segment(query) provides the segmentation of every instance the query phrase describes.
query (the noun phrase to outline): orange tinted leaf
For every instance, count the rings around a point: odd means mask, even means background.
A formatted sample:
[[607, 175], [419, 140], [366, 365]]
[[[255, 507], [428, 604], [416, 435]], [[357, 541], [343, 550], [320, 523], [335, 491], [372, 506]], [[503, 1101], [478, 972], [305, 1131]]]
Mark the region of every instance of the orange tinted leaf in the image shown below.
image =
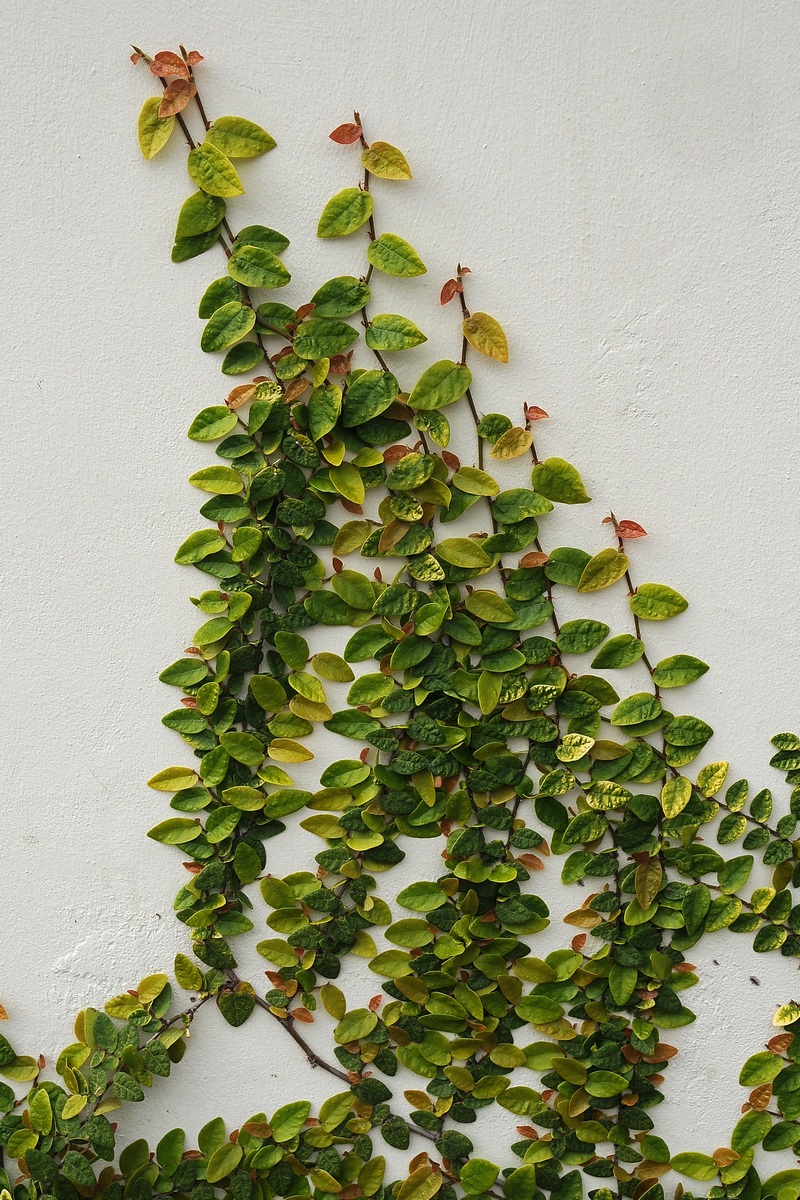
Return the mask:
[[335, 129], [329, 134], [329, 138], [338, 144], [345, 145], [349, 145], [354, 143], [360, 139], [362, 132], [360, 125], [353, 123], [343, 123]]
[[464, 336], [472, 347], [485, 356], [504, 363], [508, 362], [508, 345], [505, 333], [497, 320], [484, 312], [477, 312], [464, 320], [462, 327]]
[[8, 1016], [7, 1012], [2, 1004], [0, 1004], [0, 1020], [7, 1020]]
[[204, 56], [197, 51], [190, 51], [186, 60], [189, 66], [193, 67], [204, 60]]
[[526, 406], [525, 413], [526, 419], [529, 421], [535, 421], [548, 418], [549, 414], [542, 408], [536, 405]]
[[187, 65], [180, 56], [170, 51], [163, 51], [156, 54], [150, 66], [152, 73], [159, 76], [177, 75], [187, 79], [189, 73]]
[[159, 109], [159, 114], [161, 118], [172, 116], [186, 108], [196, 94], [197, 89], [194, 83], [186, 79], [180, 78], [172, 81], [165, 90]]
[[314, 1016], [304, 1007], [300, 1006], [291, 1009], [291, 1014], [295, 1020], [305, 1023], [314, 1023]]
[[461, 283], [455, 279], [449, 279], [444, 285], [440, 294], [440, 304], [443, 306], [450, 302], [454, 296], [463, 290]]
[[522, 568], [536, 567], [541, 566], [548, 561], [548, 554], [538, 551], [531, 551], [523, 556], [519, 561], [519, 566]]
[[647, 536], [646, 531], [641, 525], [634, 521], [627, 520], [623, 520], [617, 523], [616, 530], [618, 536], [624, 539], [632, 539]]
[[256, 386], [252, 383], [237, 386], [231, 390], [225, 402], [229, 408], [233, 410], [237, 409], [252, 399], [256, 392]]
[[771, 1082], [766, 1082], [753, 1090], [748, 1097], [749, 1103], [754, 1110], [761, 1111], [767, 1108], [772, 1096], [772, 1086]]

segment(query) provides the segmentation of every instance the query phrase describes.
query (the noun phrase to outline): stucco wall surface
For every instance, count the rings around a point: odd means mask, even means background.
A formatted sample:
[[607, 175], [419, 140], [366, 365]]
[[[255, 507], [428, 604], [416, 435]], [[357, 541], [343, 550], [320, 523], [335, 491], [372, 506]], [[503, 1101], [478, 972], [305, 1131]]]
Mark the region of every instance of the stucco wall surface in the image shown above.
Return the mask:
[[[510, 366], [475, 365], [478, 407], [518, 417], [524, 401], [547, 409], [540, 446], [579, 465], [595, 502], [558, 518], [549, 542], [606, 540], [600, 521], [609, 510], [642, 523], [650, 535], [632, 547], [636, 577], [671, 583], [691, 599], [688, 613], [651, 633], [655, 656], [689, 651], [713, 665], [684, 702], [718, 730], [703, 759], [730, 758], [734, 773], [787, 797], [767, 764], [771, 734], [800, 725], [800, 559], [797, 548], [800, 404], [798, 189], [800, 8], [791, 0], [527, 0], [341, 0], [287, 5], [78, 1], [6, 6], [3, 38], [3, 403], [3, 772], [0, 991], [16, 1046], [49, 1056], [70, 1039], [72, 1013], [169, 966], [186, 939], [170, 908], [182, 875], [180, 856], [144, 836], [166, 809], [144, 780], [188, 753], [159, 720], [174, 701], [155, 677], [181, 651], [197, 622], [187, 597], [203, 580], [171, 560], [177, 545], [197, 525], [198, 494], [184, 482], [209, 456], [183, 434], [195, 412], [225, 395], [226, 381], [198, 348], [197, 296], [223, 268], [210, 254], [178, 267], [168, 261], [176, 212], [190, 189], [178, 140], [149, 165], [135, 146], [135, 114], [155, 82], [126, 59], [130, 40], [153, 51], [182, 41], [207, 55], [199, 78], [211, 113], [241, 113], [268, 127], [280, 146], [245, 169], [247, 193], [235, 210], [238, 225], [259, 219], [291, 236], [289, 301], [299, 304], [327, 277], [359, 269], [353, 243], [319, 244], [312, 234], [324, 201], [355, 178], [356, 156], [326, 138], [357, 107], [371, 137], [382, 137], [407, 151], [415, 181], [377, 189], [381, 226], [407, 236], [426, 260], [429, 274], [402, 287], [385, 281], [376, 311], [405, 312], [430, 335], [415, 365], [457, 351], [456, 313], [438, 308], [438, 290], [459, 259], [471, 267], [471, 303], [503, 321], [513, 351]], [[683, 1052], [671, 1067], [661, 1129], [674, 1151], [725, 1145], [743, 1098], [735, 1082], [740, 1062], [764, 1043], [775, 1006], [798, 991], [794, 961], [752, 954], [749, 938], [719, 934], [697, 949], [701, 981], [689, 997], [699, 1021], [674, 1035]], [[181, 1123], [192, 1132], [218, 1111], [233, 1125], [292, 1096], [327, 1094], [339, 1085], [309, 1068], [263, 1019], [232, 1031], [208, 1013], [180, 1070], [124, 1121], [128, 1137]], [[397, 888], [435, 868], [435, 853], [426, 844], [392, 876]], [[271, 860], [279, 872], [315, 850], [301, 832]], [[572, 906], [553, 869], [540, 882], [556, 917]], [[477, 1138], [484, 1151], [511, 1135], [515, 1118], [501, 1114]], [[362, 1001], [378, 989], [364, 970], [348, 985]], [[457, 429], [458, 450], [470, 455], [468, 431]], [[572, 935], [555, 921], [552, 946]]]

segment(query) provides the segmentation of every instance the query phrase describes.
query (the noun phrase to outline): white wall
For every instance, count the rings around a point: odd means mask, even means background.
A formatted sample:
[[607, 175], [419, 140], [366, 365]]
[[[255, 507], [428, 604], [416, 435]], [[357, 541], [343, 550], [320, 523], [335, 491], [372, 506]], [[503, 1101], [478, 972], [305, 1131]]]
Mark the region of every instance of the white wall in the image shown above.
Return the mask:
[[[175, 212], [189, 189], [179, 140], [149, 166], [138, 156], [134, 118], [154, 81], [126, 60], [131, 39], [154, 51], [182, 40], [208, 57], [199, 72], [209, 111], [242, 113], [273, 131], [280, 148], [244, 169], [248, 194], [234, 210], [237, 225], [259, 218], [292, 236], [290, 298], [301, 303], [323, 279], [356, 266], [363, 245], [316, 243], [312, 233], [324, 200], [354, 179], [357, 156], [328, 142], [327, 132], [359, 107], [369, 133], [403, 146], [416, 172], [413, 184], [378, 188], [378, 225], [408, 236], [428, 263], [430, 273], [375, 302], [419, 320], [437, 357], [456, 350], [456, 313], [436, 308], [439, 288], [459, 258], [471, 267], [471, 303], [500, 317], [510, 336], [513, 364], [476, 366], [478, 406], [517, 415], [524, 400], [551, 412], [540, 443], [579, 464], [597, 502], [558, 528], [604, 545], [601, 518], [610, 508], [645, 525], [651, 536], [633, 546], [636, 578], [666, 580], [690, 596], [692, 609], [654, 636], [657, 654], [690, 651], [714, 665], [685, 701], [719, 730], [707, 757], [727, 757], [759, 786], [780, 781], [767, 767], [770, 734], [799, 726], [798, 398], [800, 261], [797, 218], [800, 12], [793, 0], [527, 0], [342, 0], [281, 5], [42, 0], [6, 13], [3, 128], [5, 404], [4, 806], [0, 908], [4, 912], [0, 996], [12, 1019], [8, 1031], [20, 1050], [52, 1052], [70, 1039], [71, 1013], [168, 966], [185, 939], [169, 908], [182, 874], [178, 855], [144, 837], [165, 806], [143, 781], [182, 754], [181, 742], [159, 724], [172, 699], [155, 675], [178, 654], [197, 623], [186, 598], [201, 578], [171, 562], [177, 543], [197, 525], [198, 495], [184, 480], [207, 456], [183, 436], [193, 413], [225, 395], [225, 381], [198, 349], [197, 295], [222, 268], [212, 254], [180, 267], [168, 262]], [[702, 946], [702, 983], [689, 997], [700, 1021], [677, 1035], [684, 1052], [670, 1069], [663, 1121], [673, 1150], [724, 1145], [744, 1095], [735, 1085], [739, 1063], [765, 1040], [774, 1007], [796, 991], [795, 963], [773, 955], [758, 959], [732, 934]], [[193, 1130], [218, 1111], [233, 1124], [292, 1095], [330, 1090], [262, 1020], [232, 1032], [211, 1014], [198, 1025], [193, 1055], [124, 1126], [131, 1133], [179, 1122]], [[564, 911], [554, 874], [546, 894]]]

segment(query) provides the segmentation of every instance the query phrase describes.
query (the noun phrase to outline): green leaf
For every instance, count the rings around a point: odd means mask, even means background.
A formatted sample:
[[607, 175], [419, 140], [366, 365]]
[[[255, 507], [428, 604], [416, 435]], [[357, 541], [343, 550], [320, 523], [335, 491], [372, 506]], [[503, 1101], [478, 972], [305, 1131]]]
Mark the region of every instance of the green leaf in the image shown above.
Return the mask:
[[236, 412], [231, 411], [226, 405], [209, 407], [201, 411], [192, 422], [189, 428], [187, 436], [192, 440], [203, 442], [209, 442], [222, 438], [234, 428], [237, 422]]
[[743, 1115], [735, 1126], [731, 1138], [731, 1148], [741, 1155], [754, 1146], [760, 1143], [772, 1127], [772, 1118], [768, 1112], [751, 1111]]
[[607, 669], [622, 668], [632, 664], [640, 659], [644, 652], [644, 643], [630, 634], [622, 634], [610, 639], [601, 649], [591, 663], [592, 669]]
[[218, 551], [226, 545], [225, 538], [214, 529], [206, 529], [192, 533], [181, 545], [174, 558], [175, 562], [184, 565], [193, 564]]
[[291, 1141], [300, 1131], [310, 1113], [311, 1105], [309, 1101], [296, 1101], [282, 1107], [275, 1112], [269, 1121], [274, 1141], [280, 1144]]
[[[237, 251], [242, 245], [250, 245], [269, 250], [273, 255], [279, 255], [291, 244], [286, 236], [271, 228], [258, 224], [254, 224], [241, 229], [233, 244], [233, 250]], [[288, 310], [292, 315], [294, 310]]]
[[609, 632], [609, 627], [605, 623], [587, 619], [576, 619], [564, 623], [556, 640], [559, 648], [563, 653], [581, 654], [592, 650], [606, 638]]
[[425, 274], [427, 269], [418, 254], [409, 243], [395, 234], [385, 233], [371, 241], [367, 250], [367, 259], [373, 267], [388, 275], [398, 277], [412, 277]]
[[695, 657], [683, 654], [676, 654], [660, 661], [654, 669], [653, 680], [656, 685], [662, 688], [669, 688], [681, 686], [691, 683], [706, 673], [709, 669], [708, 665]]
[[208, 141], [230, 158], [250, 158], [259, 156], [275, 148], [276, 142], [262, 127], [244, 118], [233, 116], [223, 116], [216, 119], [207, 134]]
[[203, 831], [200, 823], [188, 818], [173, 817], [162, 822], [148, 831], [147, 837], [164, 844], [176, 845], [191, 841], [198, 837]]
[[222, 991], [218, 994], [217, 1003], [219, 1010], [227, 1023], [233, 1027], [240, 1027], [249, 1017], [255, 1008], [255, 993], [252, 985], [244, 981], [240, 981], [233, 989]]
[[675, 1155], [671, 1161], [672, 1169], [683, 1175], [693, 1179], [705, 1182], [715, 1178], [718, 1173], [718, 1168], [712, 1157], [696, 1152], [686, 1152]]
[[243, 1148], [237, 1143], [227, 1141], [217, 1148], [210, 1157], [206, 1169], [206, 1179], [211, 1184], [218, 1183], [234, 1171], [243, 1158]]
[[663, 620], [668, 619], [682, 612], [688, 607], [688, 603], [678, 592], [666, 585], [651, 583], [646, 583], [638, 587], [634, 595], [630, 597], [630, 607], [632, 612], [642, 619], [655, 620]]
[[355, 188], [347, 188], [337, 194], [328, 201], [320, 218], [317, 230], [317, 237], [324, 238], [346, 236], [361, 228], [372, 215], [374, 203], [371, 193]]
[[393, 374], [379, 370], [370, 370], [363, 372], [350, 384], [344, 402], [343, 423], [346, 428], [358, 427], [386, 410], [393, 402], [399, 394], [399, 383]]
[[432, 882], [417, 882], [400, 891], [396, 898], [400, 905], [413, 911], [428, 912], [440, 907], [445, 901], [445, 896], [438, 883]]
[[370, 300], [370, 287], [365, 283], [352, 276], [340, 276], [329, 280], [320, 287], [311, 298], [311, 302], [314, 306], [313, 315], [317, 318], [345, 318], [359, 312]]
[[62, 1173], [69, 1182], [81, 1188], [95, 1190], [97, 1182], [91, 1166], [87, 1159], [80, 1153], [74, 1150], [69, 1150], [64, 1156], [60, 1169]]
[[568, 462], [560, 458], [551, 457], [535, 466], [532, 473], [532, 481], [534, 489], [551, 501], [568, 504], [586, 503], [591, 499], [586, 491], [578, 471]]
[[396, 314], [376, 314], [372, 319], [365, 335], [365, 340], [368, 347], [381, 352], [390, 352], [401, 351], [424, 343], [428, 339], [411, 320]]
[[618, 726], [636, 725], [653, 719], [659, 716], [662, 710], [660, 703], [652, 693], [646, 692], [640, 692], [627, 697], [617, 705], [611, 719], [611, 723]]
[[187, 164], [189, 175], [195, 185], [203, 191], [213, 196], [227, 198], [242, 194], [244, 189], [233, 165], [224, 153], [208, 140], [190, 151]]
[[176, 239], [195, 236], [216, 230], [225, 216], [226, 205], [224, 200], [201, 191], [197, 191], [188, 197], [181, 207], [175, 234]]
[[436, 545], [436, 553], [439, 558], [458, 567], [479, 570], [486, 569], [491, 566], [492, 558], [482, 549], [479, 541], [466, 537], [444, 539]]
[[253, 309], [237, 300], [226, 303], [214, 311], [207, 323], [201, 337], [201, 348], [208, 353], [218, 352], [239, 341], [254, 327], [256, 317]]
[[138, 118], [138, 138], [141, 151], [146, 160], [152, 159], [167, 143], [175, 125], [175, 116], [163, 117], [158, 116], [162, 97], [152, 96], [145, 101]]
[[358, 337], [358, 331], [350, 325], [336, 320], [312, 318], [304, 321], [298, 326], [293, 346], [295, 354], [302, 358], [309, 359], [331, 358], [345, 351]]
[[408, 403], [411, 408], [424, 411], [437, 410], [452, 404], [463, 396], [471, 384], [472, 376], [468, 367], [449, 360], [439, 360], [425, 371], [411, 392]]
[[205, 491], [220, 495], [233, 495], [242, 491], [244, 487], [243, 481], [236, 471], [228, 467], [215, 465], [198, 471], [189, 477], [189, 483], [193, 486]]
[[179, 766], [166, 768], [155, 775], [148, 781], [148, 786], [154, 790], [173, 793], [193, 787], [198, 783], [198, 776], [191, 768]]
[[246, 287], [265, 289], [273, 289], [285, 286], [292, 277], [278, 256], [267, 248], [238, 243], [228, 262], [228, 270], [230, 277]]
[[479, 1195], [489, 1190], [498, 1178], [499, 1172], [499, 1167], [485, 1159], [472, 1158], [461, 1168], [460, 1181], [467, 1195]]
[[185, 991], [202, 991], [204, 981], [202, 973], [194, 962], [185, 954], [177, 953], [174, 964], [174, 974], [177, 982]]
[[163, 1172], [168, 1178], [172, 1176], [180, 1164], [184, 1150], [186, 1137], [184, 1129], [175, 1128], [164, 1135], [157, 1144], [155, 1154], [156, 1160], [161, 1167]]
[[482, 496], [496, 496], [499, 491], [499, 486], [492, 476], [480, 469], [469, 467], [460, 467], [453, 476], [453, 484], [461, 491], [469, 495]]
[[472, 592], [465, 600], [465, 606], [468, 612], [482, 620], [496, 624], [503, 624], [514, 620], [515, 614], [510, 605], [494, 592], [488, 590], [480, 589]]
[[583, 1085], [586, 1092], [591, 1096], [601, 1098], [608, 1098], [619, 1094], [627, 1089], [628, 1083], [624, 1076], [612, 1071], [604, 1070], [591, 1071]]
[[410, 180], [412, 175], [408, 162], [400, 150], [388, 143], [381, 141], [376, 141], [362, 151], [361, 162], [369, 173], [379, 178], [391, 180]]
[[692, 787], [690, 781], [684, 777], [678, 776], [667, 781], [664, 785], [661, 792], [661, 806], [666, 817], [671, 818], [677, 816], [688, 804], [692, 795]]
[[749, 1057], [741, 1068], [739, 1079], [740, 1085], [752, 1088], [763, 1083], [769, 1082], [777, 1076], [783, 1067], [783, 1062], [780, 1056], [765, 1050], [757, 1053]]
[[376, 1028], [378, 1021], [377, 1014], [365, 1008], [359, 1008], [346, 1013], [339, 1022], [334, 1032], [335, 1039], [340, 1045], [365, 1038]]
[[240, 296], [239, 289], [235, 281], [226, 276], [212, 282], [206, 289], [201, 299], [198, 310], [198, 316], [206, 321], [215, 311], [231, 301], [238, 301]]
[[584, 568], [577, 587], [577, 592], [590, 592], [600, 590], [611, 585], [624, 576], [628, 569], [629, 564], [626, 554], [614, 548], [606, 548], [595, 555]]

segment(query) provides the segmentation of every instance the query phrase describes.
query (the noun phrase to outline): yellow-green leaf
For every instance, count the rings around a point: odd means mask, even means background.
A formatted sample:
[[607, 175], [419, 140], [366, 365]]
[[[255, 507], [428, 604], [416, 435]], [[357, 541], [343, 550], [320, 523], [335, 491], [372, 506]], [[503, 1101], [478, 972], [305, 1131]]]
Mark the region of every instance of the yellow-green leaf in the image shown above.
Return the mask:
[[692, 794], [692, 786], [689, 780], [680, 776], [669, 780], [664, 785], [661, 792], [661, 801], [663, 812], [667, 818], [677, 816], [688, 804]]
[[500, 324], [488, 314], [478, 311], [465, 319], [462, 327], [464, 336], [470, 345], [480, 353], [503, 363], [508, 362], [508, 347], [506, 335]]
[[393, 233], [384, 233], [378, 238], [370, 242], [367, 252], [368, 261], [377, 269], [391, 276], [400, 277], [414, 277], [426, 273], [427, 268], [415, 250], [403, 239]]
[[175, 116], [161, 118], [158, 114], [161, 101], [160, 97], [154, 96], [145, 101], [138, 118], [138, 138], [141, 151], [146, 160], [152, 159], [167, 143], [175, 125]]
[[148, 781], [148, 786], [155, 790], [171, 793], [175, 793], [195, 786], [198, 781], [198, 775], [190, 768], [181, 766], [167, 767], [155, 775]]
[[206, 325], [201, 338], [201, 348], [208, 353], [218, 352], [239, 341], [253, 328], [256, 318], [254, 310], [238, 301], [230, 301], [219, 308], [213, 313]]
[[190, 177], [197, 187], [211, 195], [226, 198], [242, 194], [244, 190], [236, 170], [225, 154], [210, 142], [206, 141], [202, 145], [191, 150], [188, 157], [187, 168]]
[[356, 188], [347, 188], [337, 194], [328, 201], [318, 222], [317, 237], [324, 238], [347, 236], [360, 228], [372, 215], [374, 203], [371, 194]]
[[361, 159], [363, 165], [370, 173], [380, 178], [392, 180], [407, 180], [413, 177], [407, 160], [401, 151], [388, 143], [381, 141], [375, 141], [362, 152]]
[[527, 452], [532, 444], [532, 432], [515, 427], [505, 431], [490, 450], [490, 457], [499, 460], [505, 460], [517, 457]]
[[275, 147], [276, 143], [269, 133], [257, 124], [243, 118], [234, 116], [223, 116], [216, 119], [207, 135], [207, 140], [230, 158], [250, 158], [262, 155]]
[[629, 564], [627, 557], [623, 552], [613, 548], [606, 548], [594, 556], [586, 565], [581, 575], [577, 588], [577, 592], [589, 592], [603, 589], [611, 585], [626, 574]]
[[246, 244], [238, 245], [228, 261], [228, 272], [233, 279], [248, 287], [271, 289], [285, 286], [291, 280], [291, 275], [278, 257], [267, 248]]

